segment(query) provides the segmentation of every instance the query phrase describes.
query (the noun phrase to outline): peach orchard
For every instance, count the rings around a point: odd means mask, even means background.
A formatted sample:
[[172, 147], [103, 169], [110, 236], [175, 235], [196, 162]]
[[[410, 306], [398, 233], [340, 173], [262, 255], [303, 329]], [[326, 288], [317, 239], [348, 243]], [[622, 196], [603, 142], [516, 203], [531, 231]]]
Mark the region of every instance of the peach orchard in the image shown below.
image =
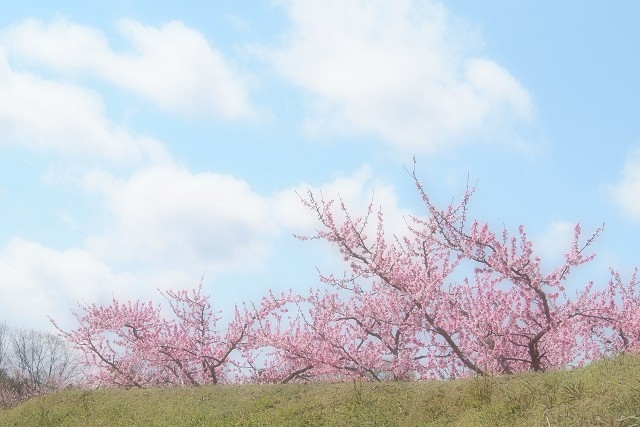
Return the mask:
[[560, 264], [545, 272], [522, 225], [515, 233], [492, 229], [488, 224], [470, 219], [468, 207], [474, 188], [467, 188], [459, 203], [441, 207], [434, 205], [413, 170], [411, 176], [425, 208], [421, 216], [406, 218], [406, 232], [401, 236], [385, 234], [385, 217], [371, 205], [363, 216], [353, 216], [341, 200], [324, 200], [321, 194], [307, 193], [300, 201], [317, 216], [319, 227], [315, 235], [298, 238], [325, 241], [342, 254], [347, 270], [340, 276], [320, 274], [320, 286], [300, 296], [291, 292], [278, 295], [269, 292], [260, 302], [238, 304], [230, 321], [223, 323], [200, 286], [193, 290], [164, 291], [169, 310], [164, 314], [160, 306], [140, 301], [124, 302], [114, 300], [107, 306], [85, 305], [76, 313], [77, 329], [60, 332], [82, 353], [91, 384], [130, 387], [210, 384], [233, 382], [281, 382], [362, 378], [370, 380], [451, 378], [558, 369], [580, 365], [601, 357], [640, 349], [640, 302], [636, 269], [626, 282], [612, 269], [608, 286], [594, 287], [592, 283], [572, 284], [573, 292], [567, 290], [572, 271], [595, 257], [588, 252], [601, 229], [583, 238], [579, 224]]

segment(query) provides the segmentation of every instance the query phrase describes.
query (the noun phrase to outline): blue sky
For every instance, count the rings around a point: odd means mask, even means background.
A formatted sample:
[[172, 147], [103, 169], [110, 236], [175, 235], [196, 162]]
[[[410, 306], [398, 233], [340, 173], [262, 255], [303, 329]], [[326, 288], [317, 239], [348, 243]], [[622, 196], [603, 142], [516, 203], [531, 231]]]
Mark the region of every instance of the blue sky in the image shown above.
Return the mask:
[[74, 326], [69, 311], [75, 304], [134, 298], [160, 300], [157, 289], [194, 287], [202, 276], [216, 306], [227, 312], [240, 301], [257, 301], [269, 289], [303, 291], [317, 284], [316, 269], [341, 270], [341, 260], [320, 242], [299, 242], [292, 234], [312, 234], [316, 223], [295, 195], [309, 188], [331, 198], [340, 195], [356, 213], [371, 199], [384, 210], [390, 232], [401, 232], [404, 216], [421, 213], [419, 200], [405, 168], [417, 158], [417, 172], [433, 199], [443, 204], [462, 194], [467, 178], [478, 187], [471, 205], [472, 216], [514, 230], [523, 223], [548, 267], [558, 262], [569, 241], [573, 224], [580, 221], [586, 234], [604, 222], [607, 227], [593, 248], [599, 257], [576, 275], [570, 286], [580, 288], [589, 278], [604, 287], [610, 265], [628, 277], [638, 261], [640, 230], [640, 38], [638, 1], [603, 2], [497, 1], [298, 1], [184, 2], [116, 0], [90, 3], [21, 1], [4, 8], [0, 20], [0, 319], [14, 325], [46, 329], [51, 315], [67, 328]]

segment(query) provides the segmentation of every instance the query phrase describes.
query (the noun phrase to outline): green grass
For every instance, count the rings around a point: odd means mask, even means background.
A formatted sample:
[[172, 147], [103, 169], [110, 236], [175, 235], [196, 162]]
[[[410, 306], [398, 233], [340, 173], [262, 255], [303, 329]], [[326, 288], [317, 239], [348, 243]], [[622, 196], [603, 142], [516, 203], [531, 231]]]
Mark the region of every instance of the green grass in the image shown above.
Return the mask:
[[0, 426], [266, 426], [585, 426], [640, 426], [640, 356], [623, 356], [597, 362], [586, 368], [569, 371], [469, 379], [451, 381], [367, 383], [363, 382], [272, 385], [235, 385], [194, 388], [174, 388], [137, 390], [105, 389], [88, 391], [69, 390], [29, 401], [15, 408], [0, 411]]

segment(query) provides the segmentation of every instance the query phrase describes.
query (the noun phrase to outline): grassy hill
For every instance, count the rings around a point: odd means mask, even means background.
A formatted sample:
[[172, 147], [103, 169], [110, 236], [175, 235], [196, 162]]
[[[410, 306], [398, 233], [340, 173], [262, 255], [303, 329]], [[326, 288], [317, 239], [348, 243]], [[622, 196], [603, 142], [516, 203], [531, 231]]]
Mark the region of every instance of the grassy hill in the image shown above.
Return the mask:
[[76, 390], [65, 391], [30, 401], [12, 409], [0, 411], [0, 426], [270, 426], [589, 426], [640, 426], [640, 356], [624, 356], [600, 361], [586, 368], [568, 371], [448, 381], [369, 383], [362, 382], [273, 385], [236, 385], [193, 388], [174, 388], [137, 390], [105, 389], [88, 391]]

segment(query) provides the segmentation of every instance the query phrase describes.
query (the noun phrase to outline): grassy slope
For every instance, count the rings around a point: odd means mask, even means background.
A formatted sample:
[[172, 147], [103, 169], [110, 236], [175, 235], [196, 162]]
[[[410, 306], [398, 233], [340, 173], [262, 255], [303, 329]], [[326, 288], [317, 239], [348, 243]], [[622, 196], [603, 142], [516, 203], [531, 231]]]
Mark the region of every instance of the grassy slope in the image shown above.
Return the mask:
[[640, 357], [625, 356], [598, 362], [586, 368], [572, 371], [436, 382], [361, 383], [220, 386], [214, 387], [133, 390], [110, 389], [87, 391], [66, 391], [27, 402], [13, 409], [0, 411], [0, 426], [300, 426], [304, 425], [351, 426], [427, 426], [431, 425], [550, 426], [567, 425], [574, 426], [640, 426]]

